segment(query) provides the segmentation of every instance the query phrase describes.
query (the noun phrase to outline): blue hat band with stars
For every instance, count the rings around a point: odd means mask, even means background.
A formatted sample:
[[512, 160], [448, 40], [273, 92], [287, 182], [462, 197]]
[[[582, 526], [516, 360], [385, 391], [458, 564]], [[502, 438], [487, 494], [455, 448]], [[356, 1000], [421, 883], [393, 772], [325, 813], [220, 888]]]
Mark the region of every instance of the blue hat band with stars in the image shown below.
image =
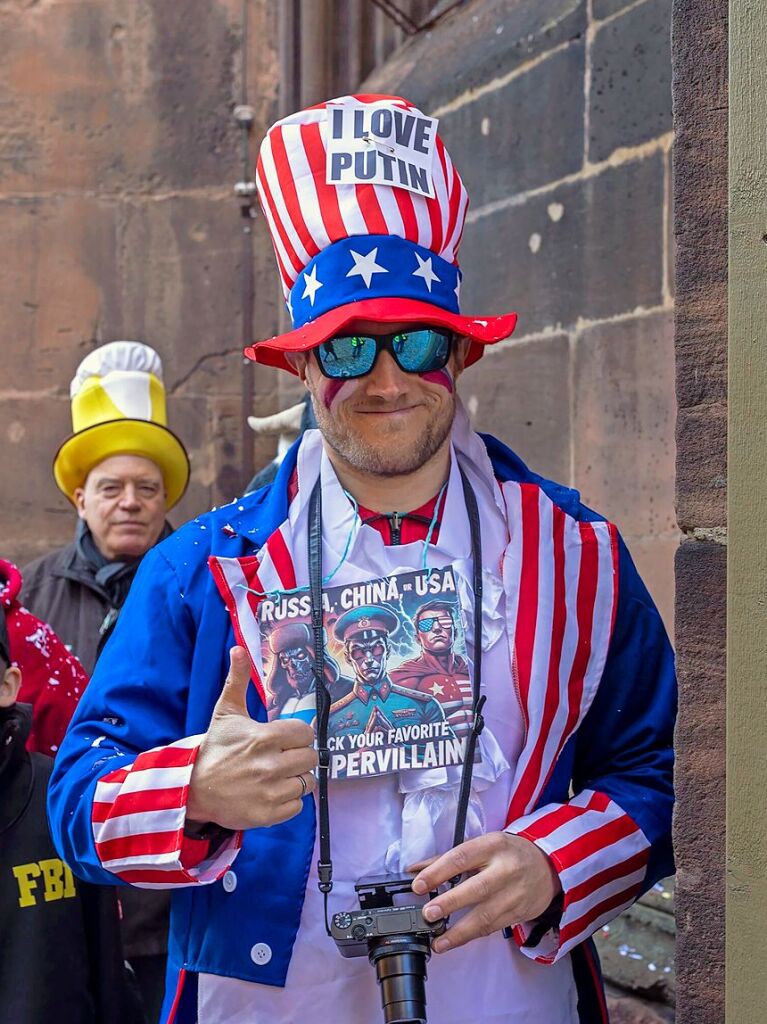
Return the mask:
[[387, 298], [406, 298], [428, 303], [455, 314], [459, 314], [460, 269], [428, 249], [398, 236], [386, 235], [365, 235], [351, 237], [337, 241], [319, 253], [308, 263], [292, 288], [287, 302], [294, 328], [299, 328], [338, 307], [370, 299]]

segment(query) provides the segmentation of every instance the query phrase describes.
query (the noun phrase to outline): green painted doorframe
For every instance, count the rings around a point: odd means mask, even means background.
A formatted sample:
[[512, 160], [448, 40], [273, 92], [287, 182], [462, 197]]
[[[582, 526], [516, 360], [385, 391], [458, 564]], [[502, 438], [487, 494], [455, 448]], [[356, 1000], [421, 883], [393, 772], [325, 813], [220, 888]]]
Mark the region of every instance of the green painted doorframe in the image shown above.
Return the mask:
[[763, 1024], [767, 1019], [767, 796], [767, 474], [767, 0], [729, 0], [729, 184], [728, 499], [727, 642], [727, 799], [726, 1024]]

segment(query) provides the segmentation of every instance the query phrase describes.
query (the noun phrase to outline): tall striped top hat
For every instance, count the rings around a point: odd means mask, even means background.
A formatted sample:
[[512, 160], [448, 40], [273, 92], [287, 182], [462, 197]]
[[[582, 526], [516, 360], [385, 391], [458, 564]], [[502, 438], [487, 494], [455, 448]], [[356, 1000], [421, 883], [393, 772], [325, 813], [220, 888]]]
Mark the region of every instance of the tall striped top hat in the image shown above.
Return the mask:
[[159, 466], [164, 479], [168, 508], [173, 507], [182, 497], [188, 483], [190, 473], [189, 460], [183, 444], [167, 426], [165, 391], [160, 357], [152, 348], [136, 341], [115, 341], [93, 350], [80, 362], [70, 387], [73, 433], [63, 442], [55, 456], [53, 469], [57, 485], [72, 502], [77, 488], [83, 486], [90, 471], [107, 458], [121, 454], [133, 454], [147, 458]]
[[256, 175], [259, 197], [272, 237], [293, 331], [255, 343], [244, 351], [254, 361], [293, 370], [285, 354], [309, 349], [359, 322], [390, 323], [427, 323], [445, 327], [471, 340], [467, 363], [480, 358], [484, 346], [510, 336], [514, 329], [517, 314], [479, 318], [460, 315], [459, 301], [461, 273], [456, 260], [468, 206], [468, 194], [437, 131], [437, 123], [400, 97], [362, 95], [341, 97], [284, 118], [271, 127], [261, 146]]

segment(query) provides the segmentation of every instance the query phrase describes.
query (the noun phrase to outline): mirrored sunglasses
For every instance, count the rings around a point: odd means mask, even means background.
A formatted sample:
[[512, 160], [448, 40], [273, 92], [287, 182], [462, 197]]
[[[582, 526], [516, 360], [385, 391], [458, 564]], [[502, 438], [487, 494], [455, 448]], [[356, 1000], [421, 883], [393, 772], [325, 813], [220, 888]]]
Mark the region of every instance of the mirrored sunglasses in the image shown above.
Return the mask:
[[406, 373], [424, 373], [441, 369], [447, 364], [451, 352], [454, 335], [450, 332], [429, 328], [423, 328], [383, 335], [355, 335], [334, 337], [322, 343], [314, 350], [320, 370], [325, 376], [335, 379], [351, 379], [363, 376], [371, 372], [382, 349], [388, 351], [399, 368]]

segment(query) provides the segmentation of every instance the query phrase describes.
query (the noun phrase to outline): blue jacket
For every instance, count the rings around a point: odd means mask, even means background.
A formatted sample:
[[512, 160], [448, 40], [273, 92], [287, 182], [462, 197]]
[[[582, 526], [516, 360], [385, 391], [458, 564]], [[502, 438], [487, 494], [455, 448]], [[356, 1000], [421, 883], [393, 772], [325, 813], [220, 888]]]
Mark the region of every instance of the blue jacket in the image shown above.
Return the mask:
[[[206, 731], [228, 670], [228, 651], [235, 642], [230, 619], [207, 565], [209, 555], [236, 557], [253, 554], [286, 517], [288, 483], [296, 463], [298, 442], [288, 453], [273, 484], [186, 524], [145, 556], [115, 632], [98, 663], [58, 755], [50, 785], [49, 814], [56, 847], [78, 875], [91, 883], [116, 884], [120, 880], [101, 867], [94, 845], [90, 814], [96, 782], [105, 774], [133, 761], [137, 753]], [[568, 800], [569, 791], [590, 788], [607, 793], [634, 819], [652, 845], [644, 888], [673, 872], [670, 838], [675, 690], [673, 656], [660, 618], [621, 541], [617, 614], [607, 661], [597, 695], [581, 726], [565, 747], [539, 804]], [[236, 864], [236, 894], [227, 893], [222, 882], [174, 890], [169, 951], [169, 985], [165, 1013], [171, 1002], [179, 971], [212, 973], [283, 986], [300, 918], [315, 836], [314, 802], [306, 799], [301, 815], [282, 825], [247, 831]], [[571, 517], [592, 522], [600, 518], [580, 503], [578, 493], [534, 475], [513, 452], [491, 437], [484, 438], [498, 479], [535, 483]], [[272, 949], [272, 958], [262, 967], [251, 960], [251, 948], [262, 941]], [[267, 720], [254, 686], [249, 688], [249, 709], [254, 719]], [[177, 1021], [194, 1020], [193, 1000], [186, 991]]]

